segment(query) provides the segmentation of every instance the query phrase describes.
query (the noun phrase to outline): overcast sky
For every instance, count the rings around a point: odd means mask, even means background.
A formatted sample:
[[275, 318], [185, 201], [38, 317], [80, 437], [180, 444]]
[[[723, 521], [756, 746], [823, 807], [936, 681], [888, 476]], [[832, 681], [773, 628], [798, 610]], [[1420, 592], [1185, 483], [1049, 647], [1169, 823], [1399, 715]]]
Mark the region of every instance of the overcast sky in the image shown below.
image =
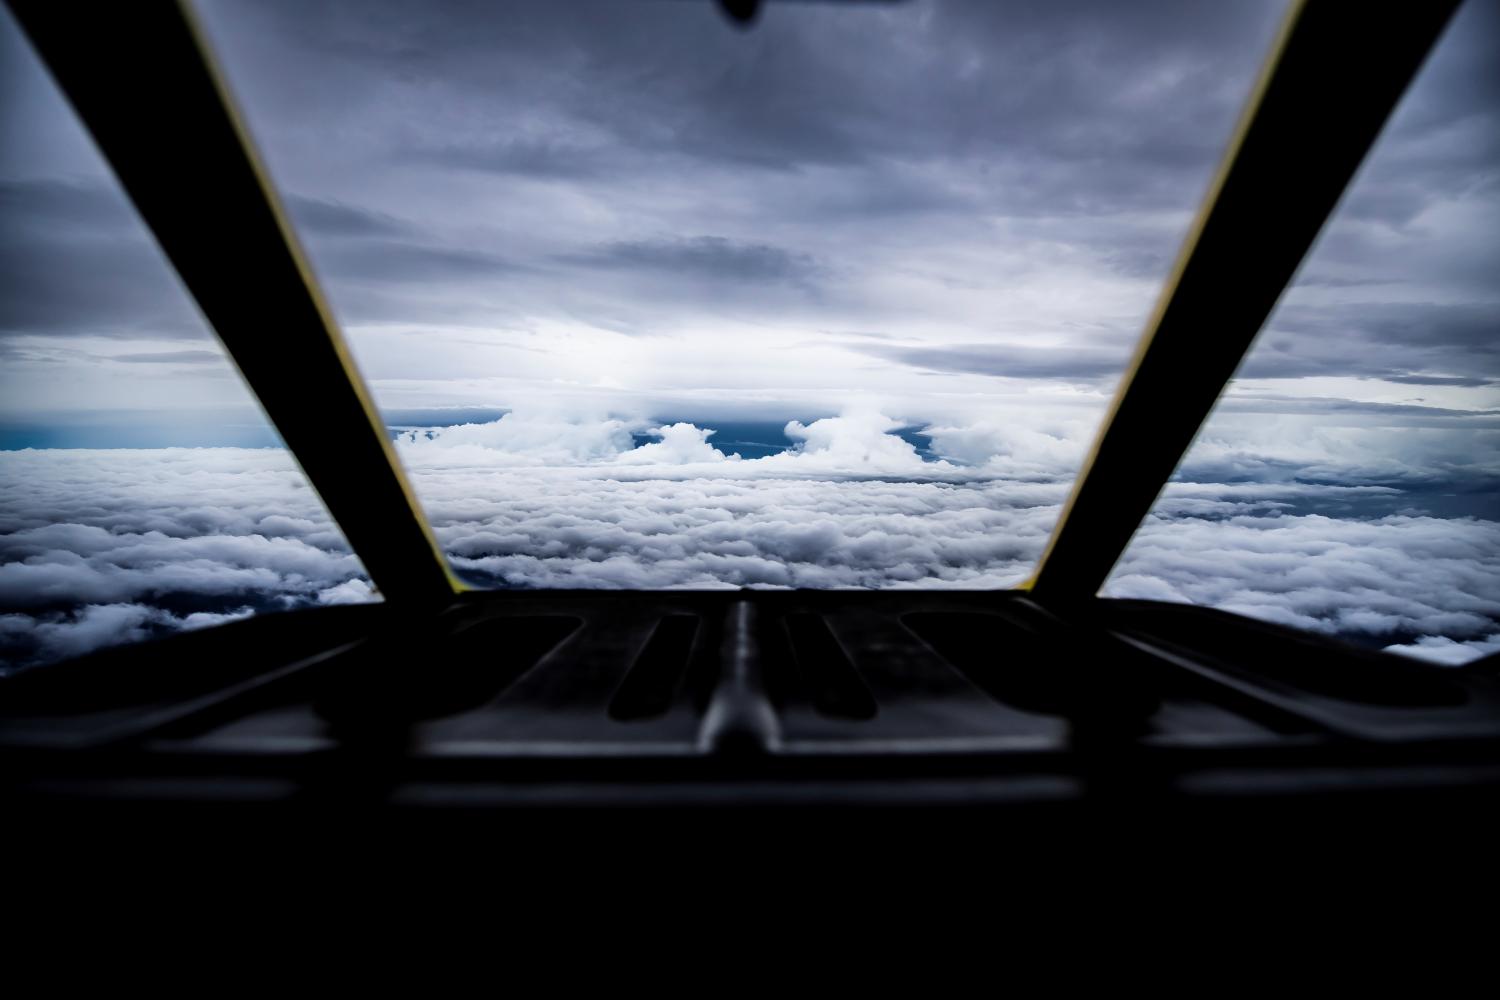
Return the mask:
[[[1202, 3], [947, 2], [865, 5], [770, 3], [752, 30], [735, 29], [706, 1], [440, 3], [202, 0], [194, 4], [363, 369], [392, 424], [465, 425], [407, 434], [399, 444], [438, 532], [460, 568], [491, 583], [547, 586], [1006, 586], [1022, 580], [1041, 548], [1284, 14], [1281, 0]], [[1422, 644], [1453, 660], [1500, 646], [1500, 76], [1500, 0], [1468, 0], [1409, 93], [1112, 583], [1118, 594], [1205, 602], [1378, 643]], [[0, 10], [0, 446], [271, 445], [275, 437], [8, 14]], [[359, 571], [283, 456], [159, 451], [118, 457], [12, 452], [0, 465], [0, 612], [0, 627], [57, 653], [109, 636], [304, 602], [369, 596]], [[789, 452], [735, 457], [730, 422], [754, 420]]]
[[[916, 422], [1024, 407], [1095, 416], [1117, 377], [1221, 151], [1281, 14], [1281, 2], [1128, 4], [1031, 3], [771, 4], [752, 31], [735, 30], [707, 3], [290, 3], [210, 1], [197, 6], [378, 398], [387, 408], [520, 405], [538, 397], [642, 417], [824, 416], [871, 398]], [[1500, 345], [1494, 336], [1497, 210], [1496, 2], [1470, 3], [1245, 370], [1254, 397], [1295, 395], [1464, 410], [1495, 408]], [[0, 323], [8, 359], [3, 415], [17, 420], [48, 410], [210, 405], [226, 396], [226, 372], [198, 320], [57, 95], [7, 20], [4, 37]]]

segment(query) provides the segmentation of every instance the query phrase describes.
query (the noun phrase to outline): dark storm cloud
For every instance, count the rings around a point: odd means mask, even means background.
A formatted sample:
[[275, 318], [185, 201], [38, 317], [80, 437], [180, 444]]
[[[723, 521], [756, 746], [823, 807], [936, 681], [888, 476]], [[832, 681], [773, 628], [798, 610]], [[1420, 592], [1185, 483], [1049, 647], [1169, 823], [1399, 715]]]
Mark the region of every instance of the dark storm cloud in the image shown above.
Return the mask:
[[314, 243], [319, 250], [314, 256], [322, 271], [335, 280], [381, 283], [418, 282], [463, 282], [470, 279], [494, 279], [516, 269], [514, 265], [498, 255], [470, 249], [395, 240], [364, 240], [356, 243], [342, 244]]
[[[207, 5], [210, 25], [223, 16], [218, 41], [245, 88], [263, 131], [310, 127], [307, 155], [326, 154], [325, 127], [356, 110], [370, 159], [401, 168], [415, 186], [420, 168], [496, 174], [508, 180], [586, 182], [598, 195], [636, 184], [699, 189], [711, 175], [733, 178], [730, 199], [782, 226], [922, 217], [935, 227], [926, 240], [969, 231], [984, 214], [1049, 217], [1188, 208], [1203, 188], [1279, 10], [1277, 2], [1168, 4], [1163, 11], [1121, 10], [1114, 4], [904, 4], [889, 6], [788, 5], [770, 9], [750, 33], [732, 30], [709, 3], [332, 4]], [[789, 273], [788, 257], [724, 253], [705, 246], [657, 247], [650, 232], [628, 234], [613, 250], [622, 261], [682, 261], [690, 274]], [[1163, 269], [1174, 248], [1174, 233], [1126, 228], [1088, 234], [1089, 249], [1120, 275], [1148, 278]], [[578, 268], [593, 268], [600, 256], [582, 247], [571, 256]]]
[[[187, 294], [123, 194], [104, 181], [61, 181], [26, 179], [0, 183], [0, 332], [15, 334], [84, 334], [123, 337], [203, 337], [206, 331]], [[493, 278], [515, 271], [515, 266], [494, 253], [442, 244], [435, 236], [392, 216], [333, 201], [291, 195], [285, 199], [295, 222], [311, 249], [320, 274], [334, 281], [358, 286], [449, 285]], [[371, 299], [367, 295], [347, 304], [361, 318], [380, 318], [404, 307], [387, 298], [392, 310], [368, 309]]]
[[110, 336], [131, 336], [202, 337], [203, 325], [170, 268], [122, 193], [102, 182], [41, 179], [12, 179], [0, 182], [0, 333], [82, 333]]
[[1456, 377], [1409, 375], [1384, 375], [1385, 380], [1393, 383], [1438, 386], [1448, 386], [1477, 387], [1492, 384], [1496, 380], [1492, 379], [1473, 377]]
[[971, 344], [946, 348], [859, 346], [854, 349], [861, 353], [923, 369], [966, 374], [978, 374], [1021, 379], [1042, 379], [1083, 382], [1118, 378], [1127, 359], [1123, 351], [1070, 348], [1032, 348]]
[[1255, 344], [1238, 376], [1248, 379], [1293, 378], [1343, 375], [1421, 385], [1480, 386], [1500, 383], [1500, 308], [1491, 303], [1403, 303], [1397, 302], [1331, 306], [1292, 305], [1281, 310]]
[[413, 227], [392, 216], [356, 207], [343, 202], [307, 197], [293, 194], [285, 197], [284, 201], [301, 231], [332, 237], [367, 237], [386, 238], [411, 234]]
[[133, 211], [123, 193], [97, 181], [65, 180], [46, 178], [0, 178], [0, 218], [4, 219], [6, 229], [13, 227], [30, 229], [79, 227], [85, 232], [121, 234], [138, 228]]
[[740, 242], [716, 236], [610, 242], [574, 259], [592, 266], [660, 271], [719, 281], [740, 282], [807, 282], [822, 270], [811, 256], [764, 244]]
[[578, 146], [555, 140], [523, 140], [519, 139], [461, 146], [437, 145], [412, 151], [407, 155], [411, 161], [458, 169], [547, 178], [592, 178], [603, 174], [610, 166], [610, 148]]
[[[1083, 198], [1172, 196], [1177, 172], [1192, 174], [1201, 188], [1201, 161], [1213, 157], [1228, 130], [1223, 110], [1244, 100], [1240, 80], [1260, 59], [1245, 37], [1264, 37], [1278, 13], [1276, 3], [1201, 4], [1185, 2], [1138, 6], [1125, 18], [1112, 3], [957, 3], [840, 10], [835, 4], [773, 7], [751, 33], [728, 28], [710, 4], [605, 3], [479, 5], [279, 4], [236, 15], [274, 22], [277, 32], [319, 58], [306, 60], [306, 69], [394, 78], [444, 94], [490, 99], [479, 115], [420, 153], [469, 169], [571, 176], [593, 167], [599, 153], [631, 149], [656, 164], [670, 156], [777, 170], [871, 162], [893, 157], [978, 156], [1050, 167], [1027, 172], [1017, 197], [1055, 184], [1058, 165], [1090, 170], [1097, 182]], [[1143, 167], [1158, 174], [1143, 193], [1120, 173]], [[537, 134], [516, 134], [521, 124]]]
[[112, 361], [127, 363], [222, 365], [224, 359], [223, 355], [212, 351], [202, 350], [186, 350], [182, 351], [150, 352], [120, 354], [111, 356]]
[[1410, 304], [1395, 304], [1374, 309], [1367, 307], [1355, 321], [1373, 342], [1406, 345], [1416, 343], [1438, 350], [1454, 349], [1489, 371], [1500, 375], [1500, 311], [1491, 303], [1459, 304], [1414, 303]]
[[1500, 409], [1472, 410], [1402, 403], [1386, 403], [1352, 400], [1333, 397], [1295, 396], [1265, 393], [1229, 396], [1220, 402], [1219, 408], [1227, 412], [1251, 412], [1271, 414], [1309, 414], [1314, 415], [1334, 413], [1366, 415], [1396, 419], [1403, 418], [1416, 418], [1426, 422], [1435, 421], [1452, 425], [1500, 429]]
[[[1338, 308], [1296, 308], [1283, 311], [1255, 345], [1237, 376], [1244, 380], [1348, 376], [1413, 385], [1467, 387], [1500, 386], [1500, 309], [1482, 305], [1395, 304]], [[852, 351], [925, 370], [1024, 379], [1049, 379], [1083, 383], [1117, 379], [1123, 369], [1129, 349], [1100, 347], [1027, 348], [993, 344], [968, 344], [938, 347], [855, 344]], [[1318, 400], [1317, 405], [1334, 408], [1334, 400]], [[1413, 414], [1434, 408], [1404, 407]]]
[[[103, 187], [24, 183], [7, 185], [6, 195], [22, 188], [39, 196], [24, 201], [24, 211], [5, 206], [0, 234], [0, 335], [34, 334], [201, 339], [209, 334], [191, 299], [124, 199]], [[341, 314], [355, 321], [375, 321], [397, 317], [430, 320], [462, 312], [477, 286], [499, 282], [519, 271], [518, 265], [494, 253], [440, 244], [434, 237], [389, 216], [294, 196], [287, 200], [321, 278], [348, 291], [340, 298]], [[412, 304], [394, 293], [399, 288], [462, 288], [452, 302]], [[157, 360], [155, 355], [141, 354], [114, 360]]]
[[444, 244], [439, 237], [415, 224], [382, 212], [372, 211], [340, 201], [291, 194], [284, 199], [301, 233], [306, 237], [321, 272], [334, 280], [377, 285], [410, 282], [431, 284], [456, 283], [495, 277], [515, 269], [515, 265], [497, 254], [475, 248]]

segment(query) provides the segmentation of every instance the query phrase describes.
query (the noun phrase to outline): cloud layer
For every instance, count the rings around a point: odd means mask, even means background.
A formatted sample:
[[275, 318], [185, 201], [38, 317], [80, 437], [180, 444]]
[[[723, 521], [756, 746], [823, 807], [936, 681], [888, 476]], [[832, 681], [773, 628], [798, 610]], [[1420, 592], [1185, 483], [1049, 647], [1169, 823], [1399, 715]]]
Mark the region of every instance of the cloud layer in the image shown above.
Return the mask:
[[1365, 520], [1286, 514], [1255, 503], [1213, 501], [1178, 505], [1176, 499], [1189, 489], [1202, 494], [1232, 494], [1234, 487], [1193, 485], [1172, 491], [1141, 529], [1103, 591], [1105, 595], [1200, 604], [1303, 629], [1340, 636], [1441, 662], [1460, 662], [1495, 650], [1500, 636], [1500, 524], [1490, 520], [1395, 516]]
[[[1057, 437], [1053, 450], [989, 425], [925, 427], [935, 458], [894, 432], [900, 423], [873, 410], [787, 425], [790, 449], [750, 459], [713, 446], [714, 430], [693, 425], [514, 411], [493, 422], [405, 432], [398, 442], [433, 526], [458, 571], [481, 585], [518, 588], [921, 587], [977, 589], [1014, 586], [1027, 576], [1057, 519], [1077, 441]], [[0, 647], [13, 665], [278, 608], [373, 598], [361, 569], [284, 452], [260, 448], [0, 452]], [[1453, 664], [1483, 654], [1500, 642], [1500, 522], [1476, 516], [1438, 518], [1415, 508], [1421, 496], [1396, 486], [1294, 482], [1174, 482], [1127, 552], [1104, 592], [1111, 595], [1200, 603]]]
[[161, 449], [157, 450], [32, 450], [0, 453], [0, 662], [16, 663], [74, 655], [97, 646], [135, 640], [183, 628], [199, 627], [262, 611], [371, 598], [360, 565], [285, 452], [266, 449]]

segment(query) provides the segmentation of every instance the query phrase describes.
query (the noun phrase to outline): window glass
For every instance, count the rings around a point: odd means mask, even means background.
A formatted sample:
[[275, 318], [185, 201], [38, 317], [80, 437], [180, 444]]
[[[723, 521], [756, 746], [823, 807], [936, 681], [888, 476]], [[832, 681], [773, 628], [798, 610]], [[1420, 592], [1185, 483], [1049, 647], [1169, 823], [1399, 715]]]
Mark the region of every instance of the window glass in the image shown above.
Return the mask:
[[1493, 58], [1500, 40], [1500, 4], [1487, 0], [1462, 7], [1397, 111], [1198, 439], [1104, 588], [1104, 594], [1202, 603], [1444, 663], [1457, 664], [1500, 650], [1500, 283], [1500, 78]]
[[197, 7], [455, 568], [480, 584], [509, 587], [912, 586], [997, 587], [1019, 583], [1033, 566], [1249, 90], [1282, 12], [1282, 2], [1113, 4], [960, 2], [768, 4], [748, 31], [731, 26], [714, 3], [407, 3], [205, 0]]
[[0, 11], [0, 577], [0, 672], [186, 628], [202, 627], [269, 610], [372, 598], [363, 570], [250, 395], [7, 11]]

